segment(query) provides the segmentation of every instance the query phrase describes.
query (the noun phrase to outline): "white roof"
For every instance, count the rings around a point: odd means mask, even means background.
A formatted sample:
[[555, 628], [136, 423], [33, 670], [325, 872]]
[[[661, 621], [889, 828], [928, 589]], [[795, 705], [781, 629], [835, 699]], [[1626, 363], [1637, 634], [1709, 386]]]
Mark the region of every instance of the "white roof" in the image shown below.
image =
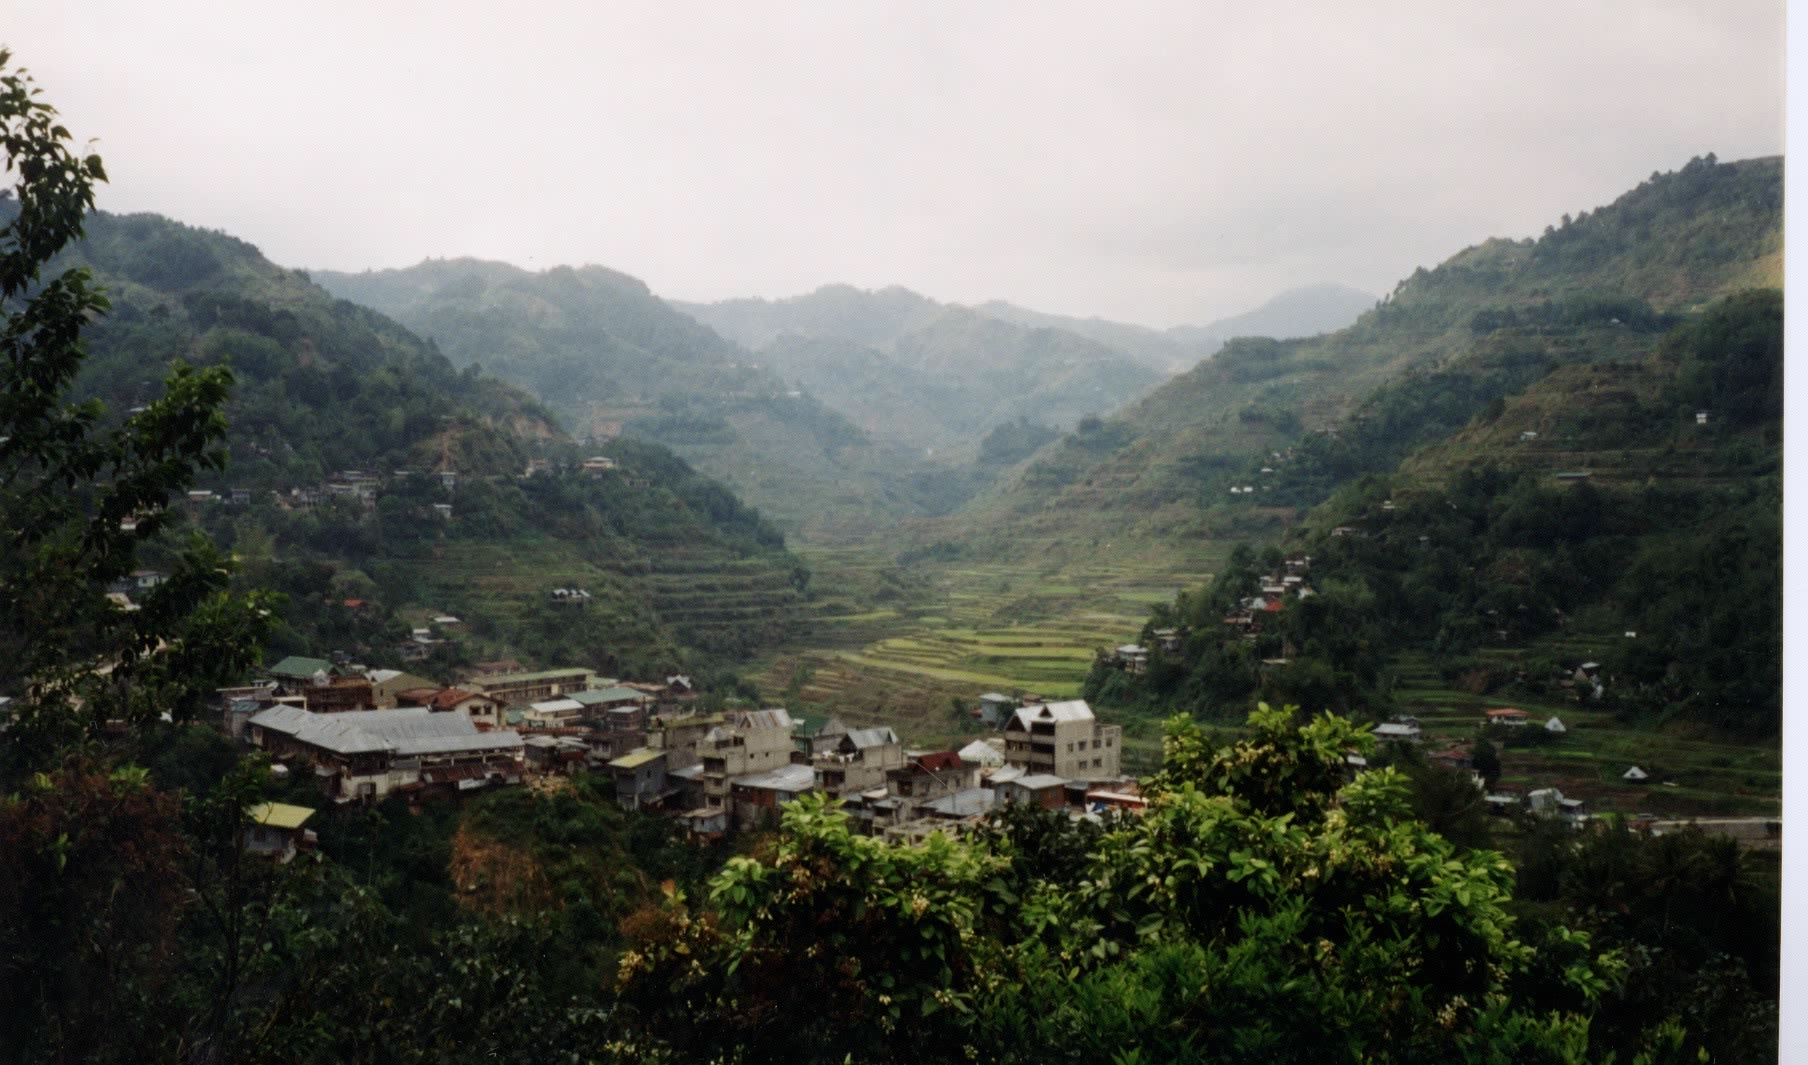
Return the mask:
[[926, 804], [924, 808], [936, 814], [951, 817], [969, 817], [990, 812], [994, 807], [996, 798], [994, 790], [989, 788], [971, 788], [941, 797]]
[[[1066, 784], [1068, 779], [1051, 774], [1043, 773], [1027, 774], [1016, 779], [1014, 783], [1022, 787], [1032, 790], [1037, 790]], [[993, 780], [994, 785], [1000, 783], [995, 776]]]
[[376, 684], [382, 684], [401, 676], [404, 671], [385, 669], [373, 669], [367, 675], [369, 680]]
[[1014, 720], [1020, 720], [1026, 724], [1033, 722], [1060, 722], [1091, 721], [1095, 720], [1093, 712], [1084, 700], [1067, 701], [1021, 707], [1015, 712]]
[[997, 768], [987, 774], [987, 779], [995, 786], [1019, 779], [1026, 775], [1025, 771], [1022, 767], [1005, 765]]
[[958, 753], [964, 763], [986, 766], [996, 766], [1003, 765], [1005, 761], [1004, 755], [994, 747], [982, 740], [976, 740], [961, 749]]
[[1623, 779], [1630, 780], [1643, 780], [1648, 779], [1648, 774], [1637, 766], [1633, 766], [1626, 771], [1622, 776]]
[[842, 741], [860, 749], [901, 743], [899, 737], [888, 725], [868, 728], [849, 730]]
[[575, 700], [566, 698], [531, 703], [530, 709], [538, 714], [547, 715], [563, 713], [575, 713], [584, 711], [584, 705]]
[[784, 792], [799, 793], [811, 790], [815, 785], [815, 772], [809, 765], [788, 764], [778, 768], [760, 773], [733, 778], [732, 783], [737, 786], [751, 787]]

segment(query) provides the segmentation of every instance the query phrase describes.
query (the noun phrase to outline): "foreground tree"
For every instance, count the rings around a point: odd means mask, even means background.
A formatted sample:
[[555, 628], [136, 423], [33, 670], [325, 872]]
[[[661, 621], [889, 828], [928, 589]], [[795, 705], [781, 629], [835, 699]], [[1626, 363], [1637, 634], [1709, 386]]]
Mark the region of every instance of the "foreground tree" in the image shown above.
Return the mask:
[[[104, 170], [97, 156], [70, 151], [68, 134], [25, 73], [0, 49], [0, 143], [12, 184], [0, 193], [0, 695], [9, 699], [0, 722], [0, 861], [8, 885], [0, 894], [0, 1060], [141, 1061], [181, 1042], [189, 917], [203, 884], [186, 877], [195, 842], [184, 830], [181, 796], [156, 790], [145, 770], [124, 763], [104, 742], [112, 725], [140, 731], [193, 717], [206, 692], [254, 662], [271, 622], [267, 597], [228, 595], [229, 565], [199, 536], [165, 546], [175, 558], [162, 583], [129, 609], [108, 597], [109, 586], [134, 572], [140, 546], [168, 534], [171, 499], [191, 486], [198, 471], [225, 465], [223, 404], [232, 380], [229, 370], [172, 366], [162, 396], [127, 418], [110, 418], [103, 405], [69, 398], [85, 354], [81, 331], [108, 303], [84, 269], [44, 277], [45, 265], [80, 234]], [[243, 805], [233, 809], [220, 831], [235, 846]]]
[[171, 367], [163, 395], [126, 419], [110, 418], [100, 402], [72, 403], [69, 393], [84, 356], [82, 328], [109, 306], [85, 269], [71, 269], [45, 279], [44, 266], [79, 236], [104, 169], [98, 156], [70, 151], [70, 136], [24, 72], [9, 69], [10, 54], [0, 50], [0, 141], [12, 186], [0, 194], [0, 480], [0, 695], [13, 697], [13, 720], [0, 747], [0, 784], [53, 762], [59, 750], [108, 721], [135, 723], [192, 716], [205, 690], [240, 672], [255, 659], [269, 614], [265, 600], [227, 596], [228, 566], [199, 536], [173, 546], [178, 563], [133, 611], [108, 600], [109, 586], [133, 573], [139, 546], [166, 532], [172, 498], [190, 488], [198, 471], [225, 466], [223, 404], [233, 379], [226, 368]]
[[1517, 938], [1507, 910], [1514, 870], [1498, 853], [1457, 849], [1412, 817], [1407, 780], [1390, 769], [1344, 781], [1344, 755], [1371, 742], [1360, 727], [1328, 715], [1297, 725], [1292, 710], [1254, 713], [1249, 738], [1221, 747], [1184, 719], [1171, 722], [1164, 771], [1149, 783], [1150, 809], [1090, 833], [1087, 857], [1073, 862], [1042, 826], [1009, 822], [971, 839], [902, 847], [851, 834], [845, 813], [818, 799], [789, 806], [782, 833], [767, 852], [730, 862], [700, 912], [675, 897], [633, 923], [639, 942], [622, 963], [623, 1004], [637, 1009], [643, 1035], [695, 1060], [1127, 1061], [1569, 1062], [1588, 1058], [1590, 1009], [1622, 967], [1589, 947], [1588, 937], [1552, 926], [1531, 943]]

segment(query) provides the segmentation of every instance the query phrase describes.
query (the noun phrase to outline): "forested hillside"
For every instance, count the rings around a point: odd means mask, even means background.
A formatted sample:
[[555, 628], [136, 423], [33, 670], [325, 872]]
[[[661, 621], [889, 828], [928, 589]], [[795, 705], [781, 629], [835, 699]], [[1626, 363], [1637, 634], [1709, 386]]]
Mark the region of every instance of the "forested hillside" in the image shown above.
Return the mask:
[[1015, 480], [976, 501], [955, 529], [977, 538], [994, 537], [999, 526], [1017, 530], [1015, 538], [1116, 529], [1116, 535], [1223, 538], [1271, 533], [1350, 476], [1388, 470], [1414, 448], [1461, 428], [1473, 416], [1564, 364], [1637, 358], [1649, 350], [1677, 314], [1739, 287], [1778, 282], [1781, 268], [1781, 161], [1773, 158], [1723, 164], [1704, 157], [1673, 173], [1656, 175], [1609, 206], [1565, 220], [1535, 240], [1493, 240], [1460, 253], [1433, 270], [1419, 270], [1353, 326], [1325, 337], [1288, 341], [1242, 339], [1121, 414], [1074, 432], [1046, 448]]
[[706, 472], [726, 482], [785, 530], [809, 538], [834, 540], [865, 535], [901, 517], [946, 511], [970, 495], [969, 477], [903, 443], [878, 439], [773, 367], [771, 359], [754, 356], [650, 293], [641, 281], [601, 267], [559, 268], [537, 273], [475, 260], [449, 260], [363, 274], [319, 273], [320, 283], [341, 296], [381, 310], [441, 346], [455, 366], [480, 366], [538, 396], [576, 439], [605, 439], [622, 432], [666, 445]]
[[[87, 265], [107, 292], [113, 308], [88, 331], [89, 358], [78, 386], [118, 416], [149, 399], [173, 360], [230, 367], [235, 381], [226, 411], [227, 467], [200, 480], [206, 498], [189, 505], [189, 517], [245, 560], [244, 580], [288, 593], [287, 619], [271, 651], [319, 655], [334, 649], [390, 666], [414, 621], [431, 614], [459, 616], [465, 635], [442, 646], [427, 668], [444, 670], [483, 656], [584, 664], [625, 672], [702, 667], [719, 655], [724, 662], [790, 635], [808, 579], [774, 527], [656, 443], [622, 441], [600, 449], [616, 467], [587, 475], [576, 464], [599, 449], [579, 450], [536, 400], [471, 365], [459, 371], [435, 346], [374, 311], [334, 298], [297, 272], [274, 266], [246, 243], [153, 216], [95, 213], [84, 241], [65, 252], [55, 265]], [[593, 597], [583, 610], [551, 604], [551, 589], [584, 587]]]
[[[1443, 673], [1502, 699], [1550, 694], [1579, 667], [1539, 641], [1559, 634], [1598, 641], [1597, 683], [1577, 689], [1578, 699], [1632, 722], [1690, 724], [1752, 737], [1775, 737], [1781, 728], [1781, 579], [1782, 299], [1774, 289], [1731, 295], [1685, 318], [1645, 358], [1560, 368], [1510, 399], [1497, 398], [1461, 433], [1420, 451], [1393, 472], [1363, 475], [1339, 490], [1290, 536], [1263, 552], [1239, 552], [1209, 588], [1157, 609], [1148, 629], [1178, 629], [1179, 646], [1154, 652], [1147, 673], [1129, 674], [1100, 663], [1088, 691], [1103, 701], [1238, 717], [1252, 698], [1282, 699], [1382, 717], [1392, 709], [1389, 677], [1403, 651], [1426, 652]], [[1287, 557], [1315, 595], [1263, 593], [1265, 575], [1284, 572]], [[1504, 646], [1523, 649], [1518, 661], [1476, 656]]]

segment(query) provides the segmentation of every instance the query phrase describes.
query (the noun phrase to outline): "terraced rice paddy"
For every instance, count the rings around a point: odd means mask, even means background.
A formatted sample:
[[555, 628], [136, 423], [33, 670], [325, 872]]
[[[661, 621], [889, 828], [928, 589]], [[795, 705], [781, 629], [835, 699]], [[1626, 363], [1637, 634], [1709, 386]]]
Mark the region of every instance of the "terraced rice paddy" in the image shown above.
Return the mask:
[[[1201, 585], [1209, 575], [1203, 562], [1190, 572], [1170, 559], [1127, 559], [1120, 565], [951, 562], [903, 568], [879, 552], [846, 549], [809, 555], [814, 574], [813, 633], [807, 645], [763, 662], [752, 678], [770, 697], [798, 711], [835, 713], [851, 725], [886, 723], [895, 726], [913, 744], [960, 742], [985, 732], [963, 712], [986, 690], [1056, 699], [1076, 697], [1097, 651], [1137, 639], [1153, 603], [1170, 601], [1178, 589]], [[1426, 750], [1473, 746], [1486, 708], [1512, 705], [1530, 712], [1536, 728], [1555, 715], [1568, 730], [1551, 744], [1503, 747], [1503, 786], [1522, 790], [1554, 786], [1602, 811], [1688, 816], [1775, 816], [1780, 809], [1781, 757], [1774, 744], [1733, 742], [1689, 732], [1628, 724], [1559, 690], [1541, 698], [1499, 693], [1484, 696], [1459, 676], [1447, 681], [1427, 656], [1410, 654], [1394, 663], [1396, 704], [1426, 728]], [[1542, 639], [1527, 647], [1481, 649], [1475, 656], [1480, 665], [1516, 669], [1536, 659], [1573, 663], [1600, 659], [1618, 637], [1569, 634]], [[1159, 758], [1159, 724], [1149, 720], [1124, 720], [1126, 769], [1151, 771]], [[1651, 775], [1643, 784], [1626, 783], [1621, 775], [1635, 764]]]
[[[973, 730], [954, 710], [955, 699], [971, 707], [975, 696], [990, 691], [1055, 699], [1077, 697], [1097, 652], [1137, 639], [1153, 603], [1171, 600], [1176, 591], [1205, 581], [1204, 568], [1189, 572], [1166, 559], [1130, 558], [1119, 567], [1105, 564], [1051, 565], [961, 562], [900, 567], [887, 555], [843, 549], [809, 554], [818, 596], [811, 647], [783, 655], [766, 664], [755, 679], [764, 691], [781, 692], [794, 708], [837, 713], [850, 722], [885, 720], [915, 742], [943, 741]], [[896, 605], [871, 610], [871, 598], [890, 595]]]

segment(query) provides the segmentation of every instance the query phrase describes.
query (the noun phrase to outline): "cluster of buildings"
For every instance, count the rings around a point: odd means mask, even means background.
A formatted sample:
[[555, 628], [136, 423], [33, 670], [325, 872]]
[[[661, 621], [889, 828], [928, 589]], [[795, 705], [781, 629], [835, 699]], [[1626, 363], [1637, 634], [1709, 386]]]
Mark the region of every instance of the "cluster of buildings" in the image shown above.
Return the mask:
[[227, 729], [297, 773], [310, 773], [333, 803], [374, 802], [393, 795], [457, 794], [575, 772], [608, 774], [623, 807], [675, 817], [695, 834], [708, 837], [775, 824], [781, 806], [808, 792], [840, 798], [854, 819], [876, 835], [905, 839], [970, 827], [1003, 803], [1024, 802], [1050, 808], [1138, 807], [1143, 803], [1134, 780], [1122, 775], [1122, 728], [1100, 723], [1084, 700], [1016, 704], [995, 694], [981, 701], [999, 732], [954, 751], [908, 748], [890, 725], [850, 728], [835, 717], [796, 719], [784, 708], [699, 711], [688, 677], [673, 676], [660, 683], [617, 682], [582, 667], [529, 671], [512, 662], [488, 663], [452, 687], [394, 670], [355, 670], [317, 659], [291, 657], [273, 665], [258, 684], [223, 691]]
[[[386, 475], [374, 471], [350, 469], [335, 472], [315, 484], [291, 487], [286, 491], [271, 491], [267, 496], [276, 507], [288, 511], [305, 511], [340, 500], [357, 503], [366, 509], [373, 509], [387, 482], [422, 475], [420, 470], [398, 469]], [[556, 465], [547, 458], [531, 458], [520, 476], [525, 478], [569, 470], [593, 477], [614, 473], [632, 484], [644, 486], [647, 481], [620, 470], [615, 459], [608, 456], [592, 456], [575, 463]], [[235, 487], [221, 491], [199, 489], [189, 492], [185, 501], [192, 514], [210, 504], [246, 508], [261, 494], [249, 488]], [[438, 481], [441, 488], [449, 493], [456, 490], [461, 475], [453, 468], [440, 468], [424, 475]], [[451, 503], [436, 503], [431, 505], [437, 516], [450, 519], [452, 511]]]
[[599, 745], [605, 761], [614, 736], [600, 730], [635, 728], [653, 706], [680, 706], [693, 698], [688, 678], [676, 675], [659, 684], [621, 684], [580, 667], [527, 672], [514, 662], [488, 663], [454, 687], [398, 670], [364, 670], [319, 659], [289, 657], [268, 668], [259, 683], [222, 691], [227, 731], [279, 759], [302, 764], [318, 779], [326, 797], [336, 802], [375, 801], [396, 793], [456, 792], [520, 783], [531, 773], [597, 762]]
[[1288, 598], [1305, 599], [1315, 594], [1309, 579], [1311, 556], [1301, 555], [1285, 559], [1280, 570], [1259, 577], [1255, 594], [1242, 598], [1234, 609], [1222, 619], [1225, 625], [1239, 632], [1246, 640], [1253, 640], [1261, 633], [1263, 615], [1280, 611]]
[[1121, 775], [1122, 728], [1099, 723], [1085, 701], [1017, 705], [1002, 722], [1002, 734], [975, 741], [955, 751], [907, 748], [893, 728], [883, 725], [851, 728], [836, 718], [798, 720], [785, 709], [735, 710], [712, 714], [654, 714], [647, 719], [642, 744], [608, 761], [623, 806], [664, 812], [681, 820], [692, 832], [705, 836], [774, 825], [780, 807], [807, 792], [839, 798], [854, 821], [874, 835], [910, 840], [935, 832], [959, 832], [981, 821], [1002, 803], [1025, 802], [1054, 809], [1142, 805], [1134, 781]]

